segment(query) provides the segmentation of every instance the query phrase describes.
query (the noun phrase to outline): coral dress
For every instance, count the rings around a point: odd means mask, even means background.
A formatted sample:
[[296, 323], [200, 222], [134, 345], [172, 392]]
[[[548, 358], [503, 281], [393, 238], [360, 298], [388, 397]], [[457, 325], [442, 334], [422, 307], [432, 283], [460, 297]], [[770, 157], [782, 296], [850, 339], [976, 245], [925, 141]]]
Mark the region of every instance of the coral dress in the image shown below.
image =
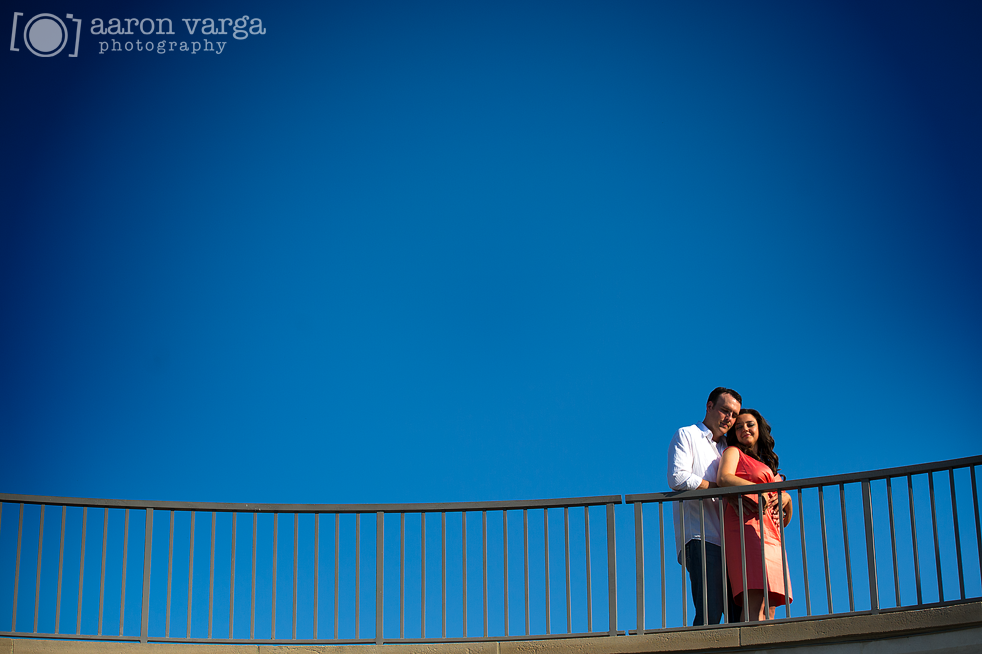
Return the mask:
[[[765, 553], [768, 600], [771, 607], [785, 605], [785, 597], [792, 602], [790, 585], [785, 591], [785, 578], [781, 552], [779, 519], [777, 510], [764, 514], [763, 542]], [[727, 571], [733, 598], [738, 605], [743, 606], [743, 586], [739, 518], [738, 509], [727, 502], [724, 519], [724, 531]], [[749, 590], [764, 589], [761, 568], [761, 540], [760, 521], [756, 512], [752, 513], [744, 510], [744, 532], [746, 559], [747, 583]], [[739, 477], [755, 484], [771, 483], [779, 481], [767, 465], [748, 456], [741, 451], [735, 474]], [[756, 504], [758, 499], [756, 494], [745, 496]]]

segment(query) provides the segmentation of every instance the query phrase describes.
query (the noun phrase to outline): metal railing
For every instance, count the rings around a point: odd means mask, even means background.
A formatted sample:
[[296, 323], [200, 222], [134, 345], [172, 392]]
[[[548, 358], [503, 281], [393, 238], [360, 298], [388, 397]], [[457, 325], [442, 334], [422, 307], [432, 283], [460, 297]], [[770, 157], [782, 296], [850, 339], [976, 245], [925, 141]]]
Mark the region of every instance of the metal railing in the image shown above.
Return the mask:
[[[799, 619], [840, 613], [847, 597], [849, 614], [949, 604], [982, 597], [982, 541], [976, 475], [982, 456], [928, 464], [747, 487], [675, 493], [620, 495], [550, 500], [432, 504], [341, 505], [231, 504], [105, 500], [0, 494], [0, 615], [12, 616], [1, 636], [157, 642], [274, 643], [286, 644], [478, 641], [633, 634], [688, 627], [691, 601], [683, 568], [673, 559], [666, 565], [666, 538], [674, 547], [669, 503], [754, 494], [783, 490], [792, 494], [798, 519], [779, 531], [785, 587], [804, 588], [805, 612], [796, 601], [778, 619]], [[866, 555], [853, 559], [849, 529], [862, 534]], [[930, 512], [931, 548], [924, 548], [926, 522], [915, 517]], [[875, 549], [888, 524], [890, 548]], [[63, 629], [63, 607], [74, 614], [73, 626]], [[883, 575], [892, 575], [893, 595], [879, 583]], [[959, 498], [973, 515], [959, 517]], [[54, 549], [59, 553], [57, 569], [48, 562]], [[93, 537], [102, 549], [95, 557], [90, 551]], [[947, 485], [950, 501], [936, 501]], [[812, 594], [817, 576], [825, 591]], [[829, 512], [825, 495], [837, 495]], [[118, 619], [118, 630], [105, 625]], [[131, 514], [139, 528], [130, 530]]]
[[[785, 482], [680, 493], [658, 493], [627, 495], [626, 502], [634, 507], [636, 574], [636, 622], [642, 632], [652, 631], [646, 622], [647, 580], [645, 573], [644, 522], [643, 506], [653, 504], [658, 506], [658, 524], [664, 526], [665, 503], [751, 495], [761, 507], [764, 493], [783, 490], [793, 496], [799, 534], [794, 539], [790, 533], [795, 521], [784, 527], [783, 512], [779, 504], [780, 545], [785, 587], [804, 587], [805, 614], [796, 609], [797, 617], [847, 613], [834, 611], [835, 602], [848, 598], [848, 613], [878, 613], [882, 611], [948, 604], [982, 596], [982, 527], [980, 523], [976, 471], [982, 457], [971, 457], [950, 461]], [[922, 577], [924, 566], [918, 544], [919, 530], [916, 515], [929, 507], [935, 580]], [[669, 604], [665, 582], [664, 528], [660, 530], [661, 628], [667, 628], [666, 609]], [[811, 581], [815, 573], [808, 565], [809, 551], [820, 554], [825, 595], [813, 598]], [[866, 557], [853, 562], [849, 527], [861, 526]], [[910, 524], [902, 524], [895, 514], [895, 484], [900, 480], [903, 493]], [[889, 526], [889, 559], [876, 551], [876, 524]], [[830, 491], [838, 496], [839, 525], [827, 520], [826, 494]], [[950, 505], [940, 507], [936, 499], [936, 476], [941, 476], [949, 489]], [[958, 495], [969, 500], [973, 516], [965, 522], [958, 519]], [[880, 587], [879, 574], [889, 569], [893, 583], [893, 599]], [[685, 576], [681, 578], [682, 596], [682, 625], [687, 623]], [[805, 537], [817, 527], [822, 537], [820, 550]], [[962, 543], [973, 541], [978, 556], [969, 560]], [[854, 572], [856, 567], [869, 586], [856, 588]], [[792, 602], [784, 604], [784, 618], [794, 618]], [[741, 579], [746, 587], [746, 557], [742, 557]], [[724, 538], [722, 545], [724, 585], [727, 574]], [[744, 529], [740, 529], [740, 549], [745, 552]], [[719, 519], [722, 523], [725, 502], [719, 501]], [[957, 572], [957, 594], [953, 589], [952, 572]], [[700, 501], [700, 520], [706, 520], [704, 504]], [[743, 504], [738, 502], [740, 524], [743, 520]], [[768, 567], [762, 562], [764, 584]], [[706, 579], [703, 573], [703, 593], [706, 597]], [[765, 611], [768, 607], [768, 593], [764, 593]], [[849, 506], [854, 507], [853, 520], [849, 516]], [[730, 618], [726, 607], [724, 621]], [[947, 566], [949, 582], [944, 580]], [[813, 606], [816, 600], [825, 606]], [[877, 504], [876, 495], [884, 496]]]

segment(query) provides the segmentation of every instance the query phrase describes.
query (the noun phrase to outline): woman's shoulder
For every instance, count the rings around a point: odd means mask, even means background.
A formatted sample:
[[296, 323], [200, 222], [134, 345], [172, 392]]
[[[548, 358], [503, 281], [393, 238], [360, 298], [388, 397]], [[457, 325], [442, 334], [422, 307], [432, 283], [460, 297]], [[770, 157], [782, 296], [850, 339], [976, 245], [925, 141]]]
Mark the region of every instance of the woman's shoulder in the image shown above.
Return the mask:
[[739, 466], [745, 455], [738, 446], [728, 446], [723, 452], [721, 456], [721, 461], [726, 461], [731, 463], [729, 464]]

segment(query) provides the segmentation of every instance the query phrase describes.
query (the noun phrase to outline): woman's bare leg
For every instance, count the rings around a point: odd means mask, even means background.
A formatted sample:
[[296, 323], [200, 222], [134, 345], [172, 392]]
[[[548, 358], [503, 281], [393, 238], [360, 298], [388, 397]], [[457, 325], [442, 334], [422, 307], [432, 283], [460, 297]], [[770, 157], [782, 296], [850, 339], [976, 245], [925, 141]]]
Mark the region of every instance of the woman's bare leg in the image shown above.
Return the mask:
[[748, 610], [749, 621], [761, 621], [767, 619], [764, 609], [764, 595], [762, 590], [749, 589], [746, 593], [746, 598]]

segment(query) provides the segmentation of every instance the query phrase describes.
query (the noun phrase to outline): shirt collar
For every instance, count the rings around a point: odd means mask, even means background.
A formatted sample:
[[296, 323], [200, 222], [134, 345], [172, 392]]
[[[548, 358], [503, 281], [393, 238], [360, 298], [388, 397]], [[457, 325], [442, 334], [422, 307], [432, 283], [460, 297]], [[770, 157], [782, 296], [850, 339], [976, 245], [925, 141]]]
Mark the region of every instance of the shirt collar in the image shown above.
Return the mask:
[[718, 447], [726, 445], [726, 441], [725, 437], [720, 439], [720, 441], [718, 442], [713, 441], [713, 435], [711, 431], [705, 426], [703, 422], [701, 422], [696, 425], [701, 431], [704, 437], [706, 437], [713, 445]]

